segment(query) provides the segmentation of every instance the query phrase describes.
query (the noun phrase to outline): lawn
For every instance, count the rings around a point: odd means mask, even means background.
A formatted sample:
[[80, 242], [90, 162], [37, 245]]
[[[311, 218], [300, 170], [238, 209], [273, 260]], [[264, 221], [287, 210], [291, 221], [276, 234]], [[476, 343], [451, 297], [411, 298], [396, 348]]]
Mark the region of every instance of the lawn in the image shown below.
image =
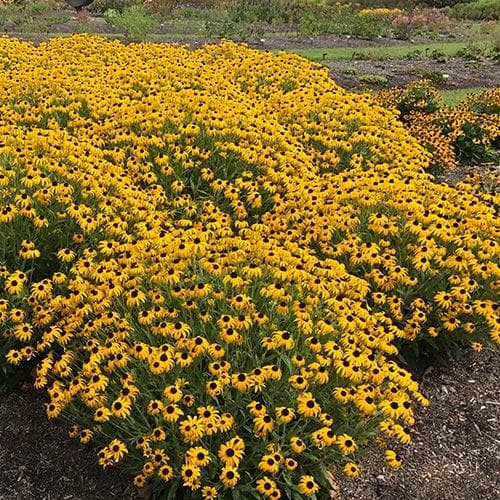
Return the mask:
[[445, 104], [449, 106], [455, 106], [465, 100], [469, 95], [474, 94], [478, 94], [486, 90], [486, 87], [473, 87], [469, 88], [465, 88], [453, 90], [439, 90], [442, 96]]

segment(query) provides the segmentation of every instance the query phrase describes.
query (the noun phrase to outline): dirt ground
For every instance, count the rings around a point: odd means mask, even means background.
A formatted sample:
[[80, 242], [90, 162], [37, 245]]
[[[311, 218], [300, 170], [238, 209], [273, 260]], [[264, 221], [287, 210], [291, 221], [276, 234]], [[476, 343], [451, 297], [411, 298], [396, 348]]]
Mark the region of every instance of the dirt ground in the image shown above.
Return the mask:
[[[498, 392], [500, 373], [500, 358], [498, 351], [486, 350], [479, 354], [469, 353], [462, 360], [448, 366], [428, 369], [422, 383], [423, 391], [431, 401], [430, 408], [418, 410], [413, 445], [398, 450], [404, 460], [404, 467], [397, 471], [388, 470], [379, 452], [370, 453], [362, 462], [364, 476], [358, 480], [339, 479], [340, 500], [492, 500], [500, 498], [500, 401]], [[25, 383], [14, 391], [0, 395], [0, 500], [98, 500], [139, 498], [131, 485], [129, 478], [115, 470], [104, 471], [97, 465], [94, 449], [83, 446], [67, 437], [68, 426], [61, 422], [48, 422], [43, 409], [44, 397]]]
[[372, 500], [489, 500], [500, 499], [500, 402], [498, 389], [500, 380], [500, 358], [497, 351], [488, 350], [478, 354], [470, 353], [464, 359], [445, 368], [429, 369], [422, 383], [422, 390], [430, 400], [430, 407], [417, 411], [413, 445], [397, 449], [405, 464], [400, 470], [394, 471], [386, 466], [379, 452], [375, 452], [366, 457], [363, 470], [364, 476], [356, 480], [343, 479], [340, 483], [341, 499]]
[[95, 450], [84, 447], [78, 442], [68, 437], [68, 424], [49, 421], [45, 415], [44, 406], [45, 399], [42, 393], [31, 388], [27, 383], [9, 394], [0, 394], [0, 500], [121, 500], [137, 498], [129, 478], [115, 470], [104, 471], [97, 463]]
[[379, 75], [387, 78], [387, 87], [403, 86], [412, 82], [434, 75], [438, 77], [442, 74], [443, 80], [433, 82], [437, 88], [450, 89], [477, 87], [493, 87], [500, 86], [500, 63], [492, 60], [484, 60], [477, 66], [471, 66], [466, 60], [459, 58], [451, 58], [445, 63], [440, 63], [431, 59], [415, 60], [396, 60], [374, 61], [370, 60], [342, 61], [329, 62], [330, 73], [333, 79], [340, 85], [348, 89], [368, 87], [359, 78], [365, 75]]

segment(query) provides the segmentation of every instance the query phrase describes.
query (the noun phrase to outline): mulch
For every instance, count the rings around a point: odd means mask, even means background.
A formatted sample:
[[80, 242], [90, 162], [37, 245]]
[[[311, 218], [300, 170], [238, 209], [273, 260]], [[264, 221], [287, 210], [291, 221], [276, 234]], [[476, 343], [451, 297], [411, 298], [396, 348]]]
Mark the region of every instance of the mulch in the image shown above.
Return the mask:
[[[378, 89], [382, 87], [404, 86], [425, 78], [430, 79], [434, 78], [433, 84], [440, 89], [454, 89], [478, 87], [500, 87], [500, 65], [498, 61], [485, 59], [472, 66], [470, 62], [462, 58], [457, 57], [451, 58], [444, 64], [427, 57], [420, 60], [385, 60], [381, 61], [373, 60], [340, 60], [326, 63], [330, 70], [331, 77], [342, 87], [349, 89], [363, 90], [367, 88], [373, 88]], [[383, 85], [368, 85], [362, 81], [362, 77], [367, 75], [385, 77], [387, 83]]]
[[380, 451], [371, 452], [363, 462], [363, 476], [355, 480], [344, 479], [340, 481], [341, 499], [372, 500], [378, 499], [393, 500], [491, 500], [500, 498], [500, 400], [498, 391], [500, 379], [500, 358], [498, 350], [486, 350], [481, 353], [468, 353], [463, 359], [448, 366], [428, 369], [421, 383], [421, 390], [431, 400], [428, 409], [419, 408], [417, 412], [413, 443], [409, 446], [399, 448], [398, 452], [403, 459], [403, 467], [396, 471], [389, 469], [385, 464]]
[[44, 405], [46, 401], [44, 394], [25, 382], [11, 392], [0, 394], [0, 500], [109, 500], [118, 499], [123, 500], [137, 498], [130, 478], [115, 470], [103, 470], [97, 463], [96, 450], [91, 447], [86, 447], [68, 437], [69, 424], [59, 421], [49, 421], [45, 413]]

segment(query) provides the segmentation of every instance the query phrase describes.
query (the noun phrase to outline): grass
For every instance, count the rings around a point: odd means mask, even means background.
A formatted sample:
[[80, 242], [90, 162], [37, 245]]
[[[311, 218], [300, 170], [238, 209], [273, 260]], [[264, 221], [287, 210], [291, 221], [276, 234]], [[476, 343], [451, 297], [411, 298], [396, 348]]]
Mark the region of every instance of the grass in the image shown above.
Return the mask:
[[295, 53], [313, 61], [324, 62], [339, 60], [362, 59], [405, 59], [409, 53], [420, 51], [423, 56], [429, 55], [435, 50], [447, 56], [454, 56], [458, 52], [472, 45], [486, 51], [491, 49], [492, 43], [488, 41], [484, 42], [476, 42], [472, 44], [469, 42], [450, 42], [444, 43], [414, 44], [390, 46], [352, 48], [345, 47], [325, 49], [320, 48], [308, 49], [289, 49], [289, 51]]
[[444, 100], [444, 104], [451, 106], [455, 106], [464, 100], [470, 94], [478, 94], [488, 89], [485, 87], [472, 87], [468, 88], [449, 90], [440, 90], [441, 95], [442, 95]]

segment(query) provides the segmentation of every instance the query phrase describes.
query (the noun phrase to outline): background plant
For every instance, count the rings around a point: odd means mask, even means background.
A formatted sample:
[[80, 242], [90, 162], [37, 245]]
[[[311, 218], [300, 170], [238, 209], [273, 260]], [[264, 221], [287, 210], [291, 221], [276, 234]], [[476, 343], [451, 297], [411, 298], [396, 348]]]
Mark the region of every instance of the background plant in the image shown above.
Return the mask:
[[449, 15], [459, 19], [482, 20], [500, 20], [500, 7], [496, 1], [492, 0], [476, 0], [472, 2], [462, 3], [458, 3], [448, 10]]
[[414, 136], [419, 138], [422, 144], [432, 153], [434, 165], [441, 168], [451, 168], [459, 164], [476, 165], [493, 161], [497, 158], [495, 151], [498, 145], [500, 121], [499, 109], [496, 103], [498, 98], [498, 89], [493, 89], [469, 98], [456, 107], [441, 106], [442, 99], [439, 93], [429, 82], [424, 80], [404, 87], [386, 90], [379, 93], [376, 98], [382, 104], [399, 110], [401, 118]]
[[156, 18], [152, 16], [142, 4], [126, 7], [122, 12], [111, 9], [106, 11], [105, 16], [106, 22], [114, 26], [119, 30], [124, 32], [127, 37], [137, 39], [143, 38], [155, 28], [158, 22]]

